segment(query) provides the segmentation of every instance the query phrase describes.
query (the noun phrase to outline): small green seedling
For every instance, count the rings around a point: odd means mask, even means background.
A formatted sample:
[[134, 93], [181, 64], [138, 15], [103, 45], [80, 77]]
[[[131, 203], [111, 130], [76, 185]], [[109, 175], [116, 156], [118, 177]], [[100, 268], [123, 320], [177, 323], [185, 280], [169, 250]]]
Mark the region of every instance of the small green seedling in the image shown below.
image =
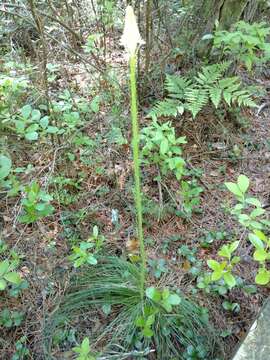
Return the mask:
[[232, 312], [235, 314], [239, 313], [240, 311], [240, 306], [239, 304], [234, 302], [235, 303], [232, 303], [228, 301], [223, 301], [222, 306], [225, 310]]
[[24, 318], [24, 313], [22, 312], [15, 311], [11, 311], [7, 308], [4, 309], [4, 310], [0, 312], [0, 325], [5, 327], [8, 328], [20, 326]]
[[189, 218], [191, 217], [193, 212], [195, 211], [199, 212], [200, 199], [200, 195], [203, 191], [202, 187], [198, 186], [197, 181], [194, 179], [190, 181], [181, 181], [181, 186], [180, 191], [179, 191], [182, 202], [181, 207], [182, 207], [182, 211], [184, 216]]
[[186, 350], [184, 354], [184, 359], [189, 360], [198, 360], [202, 359], [202, 360], [206, 359], [207, 355], [207, 352], [203, 346], [203, 345], [198, 346], [196, 347], [192, 345], [188, 345]]
[[209, 260], [208, 259], [207, 264], [211, 270], [213, 270], [211, 277], [212, 281], [217, 281], [224, 278], [224, 282], [231, 288], [233, 288], [236, 284], [236, 280], [233, 274], [232, 273], [233, 268], [236, 264], [240, 262], [240, 257], [236, 256], [232, 256], [233, 252], [237, 249], [239, 245], [239, 241], [236, 241], [228, 245], [223, 245], [220, 250], [219, 249], [218, 255], [225, 258], [226, 260], [219, 263], [218, 261], [214, 260]]
[[0, 154], [0, 185], [2, 181], [10, 174], [12, 166], [12, 162], [10, 158], [2, 154]]
[[[262, 207], [261, 202], [256, 198], [247, 196], [246, 194], [250, 184], [249, 179], [244, 175], [240, 175], [237, 180], [237, 183], [228, 182], [224, 184], [232, 194], [233, 193], [238, 201], [238, 202], [232, 210], [231, 213], [237, 217], [240, 224], [247, 228], [251, 230], [255, 229], [259, 229], [259, 230], [263, 229], [265, 225], [269, 226], [270, 223], [266, 220], [259, 219], [263, 214], [264, 216], [265, 211]], [[256, 207], [247, 213], [243, 213], [251, 207]]]
[[[182, 157], [182, 145], [186, 143], [186, 137], [181, 137], [177, 138], [175, 134], [175, 130], [169, 121], [160, 125], [157, 121], [153, 121], [153, 123], [147, 127], [143, 128], [141, 132], [141, 138], [143, 145], [142, 152], [143, 162], [146, 164], [154, 164], [159, 167], [161, 174], [166, 176], [169, 172], [173, 172], [178, 181], [180, 180], [184, 172], [185, 168], [185, 161]], [[159, 181], [162, 179], [158, 179]]]
[[149, 258], [148, 263], [150, 266], [150, 270], [153, 274], [155, 278], [159, 279], [163, 273], [165, 273], [164, 274], [168, 272], [168, 268], [165, 259], [150, 259]]
[[33, 141], [38, 140], [41, 134], [54, 134], [59, 132], [59, 129], [57, 127], [49, 125], [49, 116], [43, 116], [42, 118], [41, 112], [37, 109], [33, 109], [29, 104], [24, 106], [20, 109], [20, 113], [15, 119], [14, 121], [16, 133], [24, 137], [27, 141]]
[[270, 259], [270, 238], [267, 237], [263, 232], [258, 230], [254, 230], [254, 232], [249, 234], [249, 239], [255, 248], [255, 250], [253, 256], [254, 260], [259, 262], [260, 266], [260, 267], [257, 274], [255, 278], [255, 282], [260, 285], [267, 285], [270, 281], [270, 271], [266, 268], [266, 264]]
[[0, 262], [0, 291], [2, 291], [6, 289], [6, 288], [9, 284], [13, 284], [17, 285], [21, 283], [22, 280], [19, 274], [19, 273], [14, 271], [14, 267], [7, 259], [5, 260]]
[[39, 185], [35, 180], [31, 185], [25, 186], [24, 190], [26, 197], [22, 199], [23, 213], [18, 220], [23, 223], [30, 224], [40, 219], [52, 214], [55, 208], [49, 203], [53, 200], [52, 196], [41, 190]]
[[75, 353], [79, 354], [76, 358], [76, 360], [96, 360], [97, 358], [95, 353], [91, 351], [90, 343], [88, 338], [84, 338], [80, 346], [77, 346], [72, 349]]
[[23, 336], [16, 342], [15, 347], [16, 345], [16, 350], [11, 359], [12, 360], [21, 360], [26, 359], [29, 357], [30, 353], [29, 349], [26, 346], [27, 339], [26, 336]]
[[173, 310], [173, 306], [177, 306], [181, 303], [181, 299], [177, 294], [173, 293], [170, 292], [169, 289], [165, 289], [161, 291], [160, 291], [154, 287], [148, 287], [145, 292], [147, 297], [155, 303], [159, 305], [169, 313]]
[[103, 245], [105, 238], [104, 236], [99, 234], [99, 230], [97, 226], [95, 226], [94, 225], [92, 234], [86, 242], [82, 242], [77, 246], [73, 246], [72, 251], [73, 249], [73, 254], [68, 258], [74, 263], [74, 267], [77, 268], [85, 264], [96, 265], [98, 261], [97, 260], [96, 255], [101, 249]]
[[256, 23], [250, 24], [243, 21], [239, 21], [234, 26], [234, 28], [229, 31], [217, 29], [214, 34], [209, 36], [213, 38], [213, 49], [217, 49], [223, 53], [221, 54], [227, 57], [232, 58], [239, 64], [244, 64], [250, 73], [255, 65], [261, 65], [268, 61], [270, 57], [270, 44], [267, 40], [270, 30], [266, 23]]
[[154, 325], [156, 318], [156, 314], [158, 313], [158, 309], [154, 307], [146, 306], [145, 305], [143, 315], [137, 318], [135, 322], [135, 325], [139, 328], [141, 329], [141, 334], [143, 337], [150, 338], [154, 335], [154, 333], [152, 329], [153, 324]]

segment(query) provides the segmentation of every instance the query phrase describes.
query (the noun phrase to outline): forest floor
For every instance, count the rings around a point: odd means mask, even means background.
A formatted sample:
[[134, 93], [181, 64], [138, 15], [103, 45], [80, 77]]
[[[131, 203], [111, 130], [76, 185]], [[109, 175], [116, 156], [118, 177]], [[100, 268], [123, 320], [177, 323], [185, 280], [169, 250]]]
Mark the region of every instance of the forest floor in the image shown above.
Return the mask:
[[[43, 328], [46, 315], [50, 313], [65, 291], [73, 272], [69, 258], [71, 245], [76, 241], [87, 239], [92, 232], [93, 225], [97, 225], [107, 241], [105, 246], [107, 253], [127, 256], [129, 252], [137, 253], [138, 242], [133, 238], [134, 226], [133, 199], [131, 190], [132, 176], [131, 154], [129, 145], [131, 136], [129, 127], [128, 110], [120, 115], [127, 143], [115, 144], [110, 129], [112, 120], [106, 109], [101, 108], [92, 120], [84, 125], [83, 133], [91, 138], [94, 145], [90, 152], [82, 148], [75, 151], [73, 161], [67, 161], [67, 153], [74, 151], [69, 144], [49, 145], [45, 142], [38, 147], [34, 147], [25, 141], [15, 142], [10, 141], [11, 155], [16, 166], [26, 167], [30, 162], [34, 167], [21, 175], [23, 180], [39, 179], [40, 183], [54, 191], [54, 215], [29, 225], [19, 223], [20, 199], [8, 198], [1, 202], [1, 217], [3, 224], [2, 238], [11, 248], [15, 248], [21, 257], [21, 274], [30, 284], [19, 299], [1, 298], [1, 307], [8, 307], [25, 312], [25, 322], [15, 330], [5, 329], [1, 335], [3, 341], [0, 360], [9, 360], [14, 350], [14, 344], [20, 336], [27, 335], [31, 359], [38, 360], [43, 358]], [[227, 210], [234, 200], [224, 186], [224, 181], [235, 181], [239, 174], [247, 174], [251, 183], [250, 192], [265, 204], [269, 203], [270, 185], [270, 108], [266, 107], [258, 114], [254, 111], [244, 110], [237, 122], [229, 118], [219, 119], [210, 109], [206, 109], [194, 121], [187, 116], [181, 123], [174, 119], [177, 135], [186, 135], [188, 143], [183, 150], [190, 169], [199, 169], [198, 182], [203, 189], [201, 196], [200, 212], [186, 220], [169, 210], [178, 187], [177, 181], [169, 178], [159, 187], [153, 179], [157, 174], [155, 168], [143, 168], [143, 191], [148, 200], [148, 210], [145, 214], [145, 234], [149, 259], [153, 260], [150, 271], [155, 282], [180, 288], [185, 294], [209, 309], [210, 318], [220, 331], [225, 348], [226, 358], [230, 358], [269, 294], [269, 289], [258, 286], [254, 293], [248, 294], [238, 288], [223, 296], [205, 293], [196, 288], [196, 277], [192, 273], [207, 270], [206, 260], [217, 256], [217, 252], [221, 245], [233, 239], [238, 240], [244, 232]], [[246, 284], [254, 284], [256, 270], [248, 240], [242, 238], [238, 251], [245, 260], [237, 267], [237, 272]], [[240, 305], [237, 311], [226, 311], [221, 304], [225, 300]], [[62, 352], [53, 354], [59, 359], [69, 358], [69, 352], [62, 346]], [[73, 332], [66, 334], [65, 344], [72, 344], [76, 328], [76, 323]], [[75, 70], [70, 76], [69, 86], [79, 80]], [[186, 255], [179, 253], [179, 249], [183, 244], [188, 247]], [[85, 324], [85, 337], [90, 332], [86, 313]], [[149, 120], [141, 115], [141, 122], [146, 125]], [[112, 219], [112, 211], [117, 213], [117, 223]], [[58, 82], [64, 88], [65, 81], [60, 78]], [[268, 79], [260, 79], [265, 84], [270, 83]], [[64, 177], [72, 180], [65, 184]], [[58, 184], [54, 188], [52, 178]], [[201, 245], [209, 242], [209, 246]]]

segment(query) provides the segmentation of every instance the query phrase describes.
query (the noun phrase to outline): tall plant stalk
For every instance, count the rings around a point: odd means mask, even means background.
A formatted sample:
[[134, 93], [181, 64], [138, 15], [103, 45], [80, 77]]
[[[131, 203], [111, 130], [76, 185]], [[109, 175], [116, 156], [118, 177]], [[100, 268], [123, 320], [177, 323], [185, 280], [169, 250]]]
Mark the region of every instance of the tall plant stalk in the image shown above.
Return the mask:
[[126, 10], [124, 31], [121, 40], [121, 44], [124, 46], [127, 53], [129, 62], [131, 106], [132, 134], [133, 165], [134, 169], [135, 195], [135, 204], [137, 220], [137, 234], [140, 246], [141, 265], [140, 278], [140, 293], [142, 301], [144, 296], [146, 273], [146, 255], [144, 241], [142, 221], [142, 204], [140, 174], [140, 157], [139, 144], [140, 140], [139, 135], [138, 109], [137, 98], [137, 89], [136, 74], [137, 56], [140, 45], [145, 44], [140, 35], [138, 26], [132, 6], [127, 6]]
[[147, 261], [145, 249], [143, 230], [142, 220], [142, 206], [141, 185], [140, 162], [140, 156], [139, 143], [140, 141], [139, 132], [138, 111], [137, 100], [136, 71], [137, 57], [134, 55], [130, 57], [129, 66], [130, 64], [130, 81], [131, 103], [132, 136], [133, 163], [134, 169], [135, 195], [135, 203], [137, 218], [137, 234], [140, 246], [141, 265], [140, 280], [140, 292], [142, 300], [144, 296], [145, 281], [146, 269], [146, 261]]

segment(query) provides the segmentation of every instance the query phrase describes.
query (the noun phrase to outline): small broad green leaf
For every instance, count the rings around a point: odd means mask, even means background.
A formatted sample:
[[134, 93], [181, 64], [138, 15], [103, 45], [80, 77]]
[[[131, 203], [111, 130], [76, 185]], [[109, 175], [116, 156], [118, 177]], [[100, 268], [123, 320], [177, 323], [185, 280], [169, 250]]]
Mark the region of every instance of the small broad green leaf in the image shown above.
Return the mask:
[[26, 105], [22, 107], [20, 111], [21, 111], [22, 116], [26, 119], [28, 119], [32, 111], [32, 109], [31, 105]]
[[243, 194], [239, 188], [237, 184], [230, 182], [226, 182], [225, 185], [228, 189], [231, 192], [238, 197], [243, 198]]
[[109, 304], [105, 304], [102, 306], [102, 310], [104, 314], [108, 316], [111, 312], [111, 305]]
[[221, 267], [219, 263], [220, 262], [218, 262], [214, 260], [208, 260], [207, 263], [208, 267], [212, 269], [214, 271], [219, 271]]
[[88, 338], [84, 338], [81, 344], [81, 348], [84, 354], [88, 354], [90, 351], [90, 343]]
[[270, 279], [270, 271], [264, 268], [260, 268], [255, 278], [255, 282], [260, 285], [265, 285], [269, 283]]
[[164, 300], [169, 298], [170, 294], [170, 293], [169, 289], [164, 289], [162, 292], [162, 299], [164, 299]]
[[25, 135], [25, 138], [30, 141], [33, 141], [38, 139], [38, 133], [35, 131], [31, 132], [27, 132]]
[[253, 233], [250, 233], [248, 236], [250, 241], [255, 247], [257, 249], [263, 249], [264, 247], [264, 245], [262, 241], [258, 236]]
[[172, 310], [172, 305], [167, 301], [169, 300], [164, 300], [163, 302], [162, 300], [162, 305], [165, 309], [167, 312], [171, 312]]
[[179, 296], [176, 294], [170, 294], [168, 298], [168, 302], [172, 305], [179, 305], [181, 303], [181, 299], [180, 296]]
[[146, 321], [145, 324], [147, 327], [151, 327], [151, 325], [153, 325], [155, 321], [155, 315], [153, 314], [148, 316]]
[[5, 261], [0, 262], [0, 277], [2, 277], [8, 270], [10, 265], [8, 260], [3, 260]]
[[223, 275], [225, 283], [231, 288], [235, 286], [236, 285], [236, 281], [234, 277], [230, 272], [225, 272], [227, 273], [223, 273], [225, 274]]
[[98, 226], [95, 225], [93, 228], [93, 234], [94, 238], [97, 238], [99, 233]]
[[211, 280], [214, 281], [220, 280], [222, 278], [223, 272], [222, 270], [216, 270], [218, 271], [214, 271], [211, 275]]
[[87, 258], [87, 263], [91, 265], [96, 265], [97, 264], [97, 260], [93, 255], [89, 255]]
[[47, 116], [45, 116], [41, 118], [39, 122], [40, 126], [44, 129], [46, 129], [48, 127], [49, 121], [49, 117]]
[[231, 264], [234, 265], [235, 265], [241, 261], [241, 258], [238, 256], [234, 256], [231, 261]]
[[229, 259], [231, 256], [231, 252], [229, 246], [230, 245], [223, 245], [219, 251], [218, 250], [218, 255]]
[[254, 229], [260, 230], [264, 228], [263, 227], [262, 223], [261, 223], [257, 221], [250, 221], [250, 222], [249, 226], [253, 228]]
[[99, 96], [95, 96], [93, 100], [91, 101], [90, 106], [91, 110], [95, 113], [97, 113], [99, 110], [100, 98]]
[[250, 182], [249, 181], [248, 177], [247, 177], [244, 175], [240, 175], [237, 180], [237, 184], [241, 192], [244, 193], [248, 190]]
[[254, 253], [253, 258], [254, 256], [254, 260], [261, 262], [263, 262], [268, 258], [268, 254], [265, 250], [264, 248], [261, 248], [257, 249]]
[[160, 153], [163, 155], [165, 155], [167, 152], [169, 148], [169, 144], [167, 139], [165, 138], [161, 141], [160, 148]]
[[254, 234], [260, 239], [265, 242], [268, 242], [268, 240], [266, 236], [262, 231], [258, 230], [254, 230]]
[[39, 125], [35, 123], [33, 124], [32, 124], [28, 127], [27, 127], [25, 131], [28, 132], [33, 132], [38, 130], [39, 129]]
[[55, 126], [48, 126], [46, 130], [47, 133], [52, 134], [56, 134], [59, 130], [59, 128]]
[[5, 289], [7, 285], [6, 281], [4, 279], [0, 279], [0, 291], [6, 290]]
[[0, 181], [7, 177], [9, 174], [11, 170], [12, 164], [10, 158], [4, 155], [0, 155]]
[[145, 337], [150, 338], [154, 335], [153, 330], [152, 332], [151, 328], [147, 327], [145, 327], [142, 332]]
[[79, 257], [74, 263], [74, 267], [77, 268], [78, 268], [85, 263], [85, 259], [83, 257]]
[[7, 280], [7, 281], [17, 285], [20, 284], [22, 280], [21, 279], [20, 275], [16, 272], [10, 272], [4, 275], [5, 280]]
[[35, 109], [32, 111], [31, 118], [31, 119], [34, 123], [34, 121], [36, 122], [40, 120], [41, 116], [41, 114], [39, 110]]
[[233, 242], [233, 243], [229, 245], [230, 251], [232, 253], [238, 248], [240, 241], [237, 241]]
[[257, 208], [253, 210], [250, 214], [251, 217], [253, 218], [263, 215], [265, 212], [266, 211], [262, 208]]
[[135, 325], [138, 327], [144, 327], [145, 325], [145, 320], [143, 316], [139, 316], [135, 321]]
[[146, 296], [150, 299], [156, 302], [159, 302], [161, 299], [161, 293], [154, 287], [150, 287], [146, 289]]
[[246, 201], [246, 203], [253, 205], [257, 207], [261, 207], [261, 203], [258, 199], [254, 198], [247, 198]]

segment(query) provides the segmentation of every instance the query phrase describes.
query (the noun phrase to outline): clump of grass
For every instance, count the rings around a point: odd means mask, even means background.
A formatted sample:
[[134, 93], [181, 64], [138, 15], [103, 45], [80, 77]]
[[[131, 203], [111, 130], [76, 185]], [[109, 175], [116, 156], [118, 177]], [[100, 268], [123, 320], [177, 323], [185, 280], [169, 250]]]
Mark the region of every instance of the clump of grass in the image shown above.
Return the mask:
[[[92, 310], [100, 311], [104, 305], [110, 305], [112, 310], [109, 323], [101, 324], [98, 330], [91, 329], [91, 343], [102, 349], [103, 354], [107, 354], [113, 351], [118, 351], [120, 346], [122, 353], [133, 351], [132, 358], [136, 357], [134, 351], [148, 351], [150, 358], [163, 360], [176, 358], [180, 360], [185, 358], [183, 354], [188, 345], [196, 348], [203, 344], [207, 358], [210, 360], [215, 346], [215, 338], [200, 307], [182, 297], [172, 311], [168, 311], [159, 303], [152, 300], [146, 296], [146, 285], [147, 281], [146, 272], [147, 256], [145, 250], [142, 221], [142, 211], [139, 140], [139, 125], [137, 111], [136, 75], [137, 52], [139, 45], [143, 43], [138, 28], [132, 7], [127, 6], [125, 26], [122, 42], [126, 49], [128, 55], [130, 70], [131, 111], [132, 129], [132, 140], [135, 192], [135, 204], [137, 219], [137, 234], [140, 245], [140, 265], [134, 264], [124, 259], [115, 257], [103, 257], [96, 266], [82, 270], [74, 278], [68, 291], [58, 308], [49, 318], [45, 327], [45, 353], [50, 354], [52, 343], [52, 338], [55, 331], [80, 316]], [[148, 334], [143, 335], [137, 321], [141, 317], [146, 316], [146, 308], [154, 309], [155, 314], [151, 319], [151, 328]]]

